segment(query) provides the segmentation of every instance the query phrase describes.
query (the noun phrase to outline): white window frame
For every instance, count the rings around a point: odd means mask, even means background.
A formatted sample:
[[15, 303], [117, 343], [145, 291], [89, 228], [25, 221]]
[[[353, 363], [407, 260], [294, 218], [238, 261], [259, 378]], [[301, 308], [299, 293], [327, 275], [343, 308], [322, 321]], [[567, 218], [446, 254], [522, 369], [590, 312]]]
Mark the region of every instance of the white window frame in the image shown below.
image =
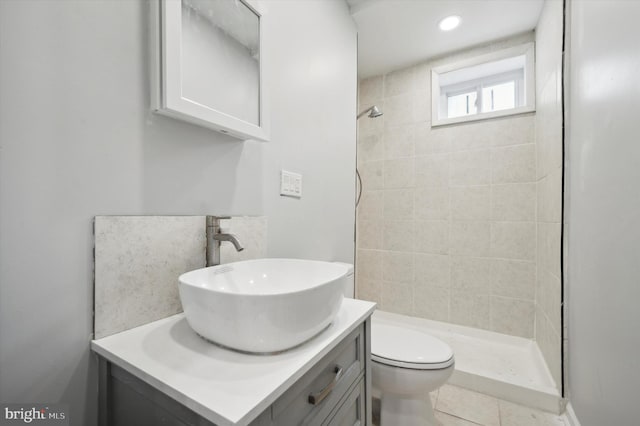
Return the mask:
[[[535, 112], [535, 71], [534, 42], [529, 43], [477, 56], [460, 61], [440, 66], [434, 67], [431, 74], [432, 90], [432, 127], [472, 121], [484, 120], [498, 117]], [[525, 55], [524, 75], [521, 84], [516, 83], [516, 100], [523, 95], [525, 100], [524, 105], [510, 109], [480, 113], [452, 118], [440, 118], [441, 107], [446, 111], [446, 97], [440, 85], [440, 75], [446, 73], [490, 62]], [[479, 110], [482, 100], [482, 85], [493, 84], [514, 80], [509, 75], [516, 74], [507, 72], [502, 74], [471, 80], [447, 87], [449, 93], [453, 92], [478, 91]]]

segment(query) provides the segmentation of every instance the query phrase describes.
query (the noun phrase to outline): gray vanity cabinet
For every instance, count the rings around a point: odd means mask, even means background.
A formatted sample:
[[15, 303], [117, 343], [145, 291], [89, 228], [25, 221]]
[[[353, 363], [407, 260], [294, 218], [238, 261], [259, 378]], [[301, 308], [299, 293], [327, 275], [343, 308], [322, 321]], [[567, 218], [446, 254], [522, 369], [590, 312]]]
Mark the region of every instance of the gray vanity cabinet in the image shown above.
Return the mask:
[[[370, 319], [367, 319], [315, 364], [272, 404], [249, 425], [254, 426], [281, 426], [298, 425], [321, 426], [358, 426], [371, 425]], [[100, 372], [99, 405], [100, 426], [186, 426], [216, 426], [195, 412], [121, 368], [99, 356]]]

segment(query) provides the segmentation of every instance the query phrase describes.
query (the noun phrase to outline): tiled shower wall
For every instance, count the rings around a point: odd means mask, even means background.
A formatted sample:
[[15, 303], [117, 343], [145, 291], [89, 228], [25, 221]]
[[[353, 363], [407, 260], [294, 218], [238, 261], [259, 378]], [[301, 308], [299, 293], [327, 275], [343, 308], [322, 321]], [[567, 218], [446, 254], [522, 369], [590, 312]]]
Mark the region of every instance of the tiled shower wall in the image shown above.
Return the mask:
[[562, 178], [562, 48], [563, 14], [562, 1], [552, 0], [545, 2], [536, 33], [536, 98], [537, 104], [536, 121], [537, 185], [538, 200], [537, 205], [537, 238], [538, 254], [536, 298], [536, 332], [535, 337], [557, 385], [561, 383], [561, 258]]
[[357, 297], [375, 301], [386, 311], [450, 322], [525, 337], [534, 337], [536, 274], [536, 169], [535, 116], [531, 114], [435, 128], [431, 128], [430, 69], [434, 65], [534, 40], [532, 33], [485, 47], [457, 54], [452, 57], [361, 80], [359, 94], [359, 111], [376, 103], [385, 114], [376, 120], [364, 117], [359, 120], [358, 147], [358, 166], [363, 182], [362, 200], [358, 208], [356, 269]]

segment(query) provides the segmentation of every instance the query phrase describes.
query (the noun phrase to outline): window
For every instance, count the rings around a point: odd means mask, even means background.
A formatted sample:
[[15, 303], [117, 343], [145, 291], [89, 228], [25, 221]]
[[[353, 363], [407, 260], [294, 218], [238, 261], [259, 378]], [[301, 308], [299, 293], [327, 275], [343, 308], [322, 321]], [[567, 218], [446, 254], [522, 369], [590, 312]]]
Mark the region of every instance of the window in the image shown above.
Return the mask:
[[475, 114], [477, 113], [477, 103], [478, 95], [476, 91], [467, 91], [461, 94], [447, 94], [447, 101], [448, 117], [457, 117]]
[[482, 119], [533, 111], [535, 103], [534, 97], [533, 52], [533, 42], [525, 45], [469, 59], [463, 62], [434, 68], [432, 72], [432, 90], [433, 94], [432, 105], [432, 126]]
[[482, 111], [485, 112], [496, 111], [515, 108], [517, 102], [516, 99], [516, 80], [511, 80], [505, 82], [492, 85], [482, 88]]

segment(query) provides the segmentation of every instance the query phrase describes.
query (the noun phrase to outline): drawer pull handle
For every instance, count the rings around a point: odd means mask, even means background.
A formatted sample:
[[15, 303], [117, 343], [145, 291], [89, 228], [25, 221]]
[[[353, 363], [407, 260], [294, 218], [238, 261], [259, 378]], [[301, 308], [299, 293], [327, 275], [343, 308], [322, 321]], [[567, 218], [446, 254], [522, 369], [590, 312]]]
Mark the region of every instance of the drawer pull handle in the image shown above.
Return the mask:
[[318, 405], [328, 396], [339, 381], [343, 373], [343, 368], [336, 366], [334, 370], [335, 375], [332, 381], [324, 388], [320, 391], [316, 393], [310, 394], [308, 398], [308, 402], [313, 405]]

